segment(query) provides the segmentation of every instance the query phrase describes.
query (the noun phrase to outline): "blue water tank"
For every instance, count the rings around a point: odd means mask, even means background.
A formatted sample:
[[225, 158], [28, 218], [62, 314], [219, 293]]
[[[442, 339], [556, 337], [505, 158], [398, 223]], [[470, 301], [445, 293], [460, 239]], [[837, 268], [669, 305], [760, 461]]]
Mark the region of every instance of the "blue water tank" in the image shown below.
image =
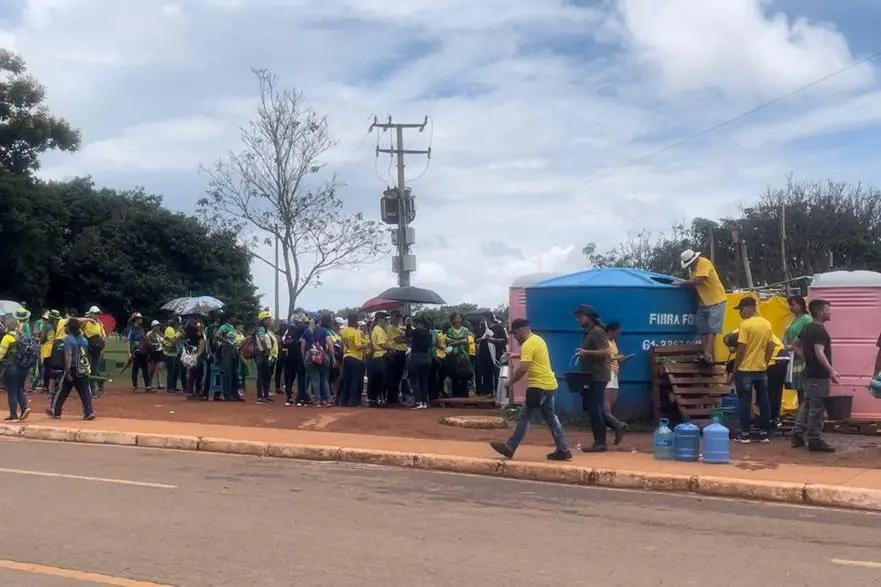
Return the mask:
[[694, 462], [698, 461], [699, 457], [700, 443], [700, 428], [689, 422], [687, 419], [674, 428], [674, 447], [675, 457], [676, 461]]
[[586, 303], [596, 309], [605, 323], [616, 321], [622, 324], [622, 334], [618, 344], [621, 353], [636, 355], [622, 366], [620, 374], [620, 391], [615, 409], [616, 415], [626, 419], [651, 416], [651, 369], [648, 350], [655, 346], [699, 341], [695, 325], [696, 297], [693, 291], [673, 285], [678, 279], [670, 276], [626, 268], [606, 268], [585, 271], [542, 281], [526, 288], [527, 316], [533, 327], [547, 342], [553, 366], [561, 383], [557, 400], [558, 410], [568, 414], [578, 414], [583, 410], [580, 395], [569, 391], [563, 379], [572, 355], [581, 342], [583, 333], [572, 311], [578, 306]]

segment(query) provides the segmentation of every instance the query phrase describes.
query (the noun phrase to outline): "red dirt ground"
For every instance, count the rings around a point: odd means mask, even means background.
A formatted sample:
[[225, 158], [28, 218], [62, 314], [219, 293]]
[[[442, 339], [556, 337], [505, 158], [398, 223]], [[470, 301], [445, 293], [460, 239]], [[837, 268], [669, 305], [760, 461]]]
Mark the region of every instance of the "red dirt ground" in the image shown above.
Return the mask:
[[[241, 402], [217, 402], [189, 401], [179, 395], [169, 395], [164, 393], [134, 394], [129, 389], [114, 385], [94, 403], [98, 416], [109, 417], [322, 431], [452, 440], [482, 441], [505, 440], [511, 430], [481, 430], [442, 425], [438, 422], [443, 416], [464, 415], [489, 415], [496, 412], [489, 410], [447, 409], [412, 410], [396, 409], [285, 407], [284, 396], [276, 396], [276, 402], [270, 405], [255, 405], [253, 401]], [[770, 468], [782, 463], [809, 464], [881, 468], [881, 437], [833, 434], [826, 436], [839, 450], [830, 456], [791, 449], [787, 439], [777, 439], [768, 445], [740, 445], [732, 443], [732, 457], [748, 468]], [[617, 450], [648, 453], [652, 451], [652, 435], [644, 433], [628, 434]], [[525, 443], [552, 446], [550, 435], [544, 425], [535, 425], [530, 428]], [[571, 445], [591, 442], [590, 429], [570, 428], [566, 432]], [[48, 403], [47, 395], [31, 394], [34, 411], [32, 422], [39, 422]], [[81, 416], [81, 405], [74, 393], [65, 406], [65, 418]]]

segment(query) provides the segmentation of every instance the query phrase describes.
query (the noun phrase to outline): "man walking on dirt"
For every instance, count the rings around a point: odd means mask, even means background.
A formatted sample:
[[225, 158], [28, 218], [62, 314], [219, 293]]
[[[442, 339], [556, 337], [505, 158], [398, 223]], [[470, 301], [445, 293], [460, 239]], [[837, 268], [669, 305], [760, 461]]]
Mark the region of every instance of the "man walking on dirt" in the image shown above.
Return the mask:
[[546, 456], [549, 460], [562, 461], [571, 460], [572, 455], [567, 443], [561, 424], [555, 412], [555, 394], [558, 384], [551, 366], [548, 349], [544, 340], [532, 332], [528, 320], [518, 319], [513, 321], [511, 329], [513, 335], [521, 346], [521, 361], [508, 384], [512, 385], [526, 376], [527, 380], [526, 400], [521, 412], [515, 431], [507, 442], [494, 442], [490, 444], [497, 453], [511, 459], [524, 438], [534, 410], [538, 409], [549, 427], [556, 445], [556, 450]]
[[712, 262], [693, 250], [687, 249], [681, 253], [681, 268], [689, 270], [689, 280], [675, 283], [681, 287], [687, 287], [695, 290], [698, 297], [699, 306], [696, 316], [696, 323], [701, 339], [704, 361], [710, 363], [714, 362], [714, 349], [716, 336], [722, 332], [727, 297], [724, 287]]

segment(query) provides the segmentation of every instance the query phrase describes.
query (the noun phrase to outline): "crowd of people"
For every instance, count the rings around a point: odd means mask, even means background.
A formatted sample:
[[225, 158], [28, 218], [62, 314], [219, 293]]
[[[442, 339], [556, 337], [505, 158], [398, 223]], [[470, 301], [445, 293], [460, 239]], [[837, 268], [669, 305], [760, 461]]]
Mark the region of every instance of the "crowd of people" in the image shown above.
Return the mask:
[[[360, 407], [366, 390], [367, 407], [404, 405], [406, 400], [416, 409], [426, 409], [438, 396], [467, 397], [472, 393], [489, 396], [496, 392], [500, 368], [507, 349], [506, 327], [491, 313], [470, 316], [453, 313], [446, 324], [436, 325], [426, 316], [404, 316], [399, 312], [378, 312], [371, 317], [354, 315], [346, 317], [296, 315], [288, 322], [277, 322], [267, 309], [260, 312], [253, 322], [238, 320], [218, 309], [205, 316], [193, 315], [147, 322], [141, 312], [132, 313], [122, 333], [128, 356], [124, 369], [131, 368], [131, 390], [135, 393], [183, 393], [190, 400], [245, 401], [252, 368], [255, 381], [254, 398], [258, 404], [272, 403], [277, 395], [284, 395], [286, 406]], [[51, 417], [60, 417], [64, 402], [73, 388], [80, 392], [86, 416], [94, 417], [91, 399], [101, 394], [106, 374], [100, 372], [108, 335], [100, 320], [101, 310], [93, 305], [82, 319], [72, 310], [63, 316], [56, 310], [46, 311], [32, 324], [30, 312], [21, 308], [0, 326], [5, 333], [0, 356], [10, 403], [10, 420], [25, 419], [31, 413], [25, 392], [29, 379], [32, 391], [52, 394]]]

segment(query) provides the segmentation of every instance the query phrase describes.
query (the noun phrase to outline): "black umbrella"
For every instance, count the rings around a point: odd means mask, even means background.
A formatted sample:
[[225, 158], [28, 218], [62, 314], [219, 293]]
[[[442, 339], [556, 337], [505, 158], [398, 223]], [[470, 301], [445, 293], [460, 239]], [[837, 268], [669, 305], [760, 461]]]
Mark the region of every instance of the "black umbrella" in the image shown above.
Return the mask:
[[395, 287], [387, 290], [377, 296], [379, 298], [406, 303], [423, 304], [435, 304], [439, 305], [447, 303], [438, 294], [433, 291], [426, 289], [414, 287]]

